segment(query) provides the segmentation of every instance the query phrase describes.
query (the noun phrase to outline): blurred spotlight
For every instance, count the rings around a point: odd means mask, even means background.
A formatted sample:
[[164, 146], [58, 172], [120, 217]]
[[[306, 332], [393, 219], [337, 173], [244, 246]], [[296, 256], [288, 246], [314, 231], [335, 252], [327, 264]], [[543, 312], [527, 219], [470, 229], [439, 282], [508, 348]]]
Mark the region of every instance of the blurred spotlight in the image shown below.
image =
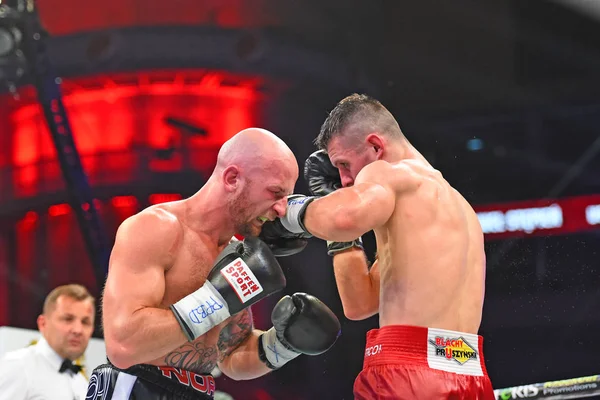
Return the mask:
[[16, 30], [16, 29], [4, 26], [0, 26], [0, 57], [6, 56], [13, 52], [17, 47], [20, 40], [20, 31]]
[[18, 82], [25, 72], [27, 67], [26, 59], [21, 49], [23, 36], [21, 25], [21, 14], [17, 11], [0, 2], [0, 81], [10, 86]]
[[474, 139], [471, 139], [466, 142], [466, 146], [469, 151], [479, 151], [483, 149], [484, 145], [483, 141], [482, 140], [477, 138], [472, 138]]

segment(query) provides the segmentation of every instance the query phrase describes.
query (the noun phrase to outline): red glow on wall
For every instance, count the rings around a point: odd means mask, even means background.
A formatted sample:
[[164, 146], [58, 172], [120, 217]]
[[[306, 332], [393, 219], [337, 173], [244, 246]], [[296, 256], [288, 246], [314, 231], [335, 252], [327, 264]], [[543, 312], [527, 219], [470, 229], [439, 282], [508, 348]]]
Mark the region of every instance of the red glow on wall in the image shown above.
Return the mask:
[[[256, 117], [263, 97], [256, 88], [264, 82], [261, 78], [234, 75], [223, 72], [202, 70], [178, 70], [131, 74], [123, 74], [64, 81], [63, 86], [63, 100], [66, 107], [78, 150], [91, 183], [126, 183], [132, 181], [141, 164], [155, 172], [175, 172], [187, 168], [207, 172], [212, 170], [218, 149], [224, 142], [240, 130], [253, 126], [258, 126]], [[14, 169], [13, 178], [15, 197], [33, 196], [43, 189], [39, 188], [40, 181], [49, 180], [62, 181], [62, 174], [56, 163], [56, 153], [40, 107], [30, 91], [25, 90], [21, 102], [12, 102], [7, 130], [13, 132], [9, 156]], [[193, 134], [169, 123], [169, 119], [181, 120], [206, 131], [206, 135]], [[5, 97], [1, 104], [8, 104]]]
[[17, 229], [23, 230], [27, 230], [32, 229], [37, 225], [39, 218], [38, 214], [34, 211], [27, 211], [23, 218], [18, 221], [17, 222]]
[[[200, 1], [196, 0], [179, 0], [175, 2], [168, 2], [157, 0], [105, 0], [97, 2], [83, 2], [75, 0], [37, 0], [37, 5], [40, 10], [41, 20], [52, 35], [60, 35], [78, 32], [132, 26], [175, 25], [209, 25], [234, 28], [247, 27], [275, 26], [280, 24], [277, 13], [279, 9], [272, 0], [255, 0], [250, 2], [246, 0], [229, 0], [225, 2], [221, 0]], [[100, 41], [95, 45], [100, 48], [104, 42]]]
[[149, 196], [149, 203], [153, 205], [172, 201], [177, 201], [182, 199], [182, 196], [179, 194], [153, 194]]
[[137, 198], [134, 196], [118, 196], [112, 198], [111, 203], [113, 206], [118, 208], [125, 207], [133, 207], [137, 206], [138, 202]]
[[49, 207], [48, 212], [48, 214], [52, 217], [60, 216], [68, 214], [71, 210], [71, 207], [67, 204], [57, 204]]
[[31, 326], [32, 322], [24, 319], [40, 313], [41, 310], [35, 308], [35, 295], [43, 295], [38, 290], [39, 263], [38, 265], [39, 254], [35, 250], [40, 242], [38, 233], [40, 225], [25, 224], [21, 222], [16, 224], [15, 229], [15, 239], [16, 249], [14, 249], [15, 262], [18, 267], [18, 279], [15, 286], [10, 288], [14, 295], [21, 300], [20, 304], [13, 306], [18, 307], [18, 313], [16, 313], [16, 319], [9, 322], [14, 326]]

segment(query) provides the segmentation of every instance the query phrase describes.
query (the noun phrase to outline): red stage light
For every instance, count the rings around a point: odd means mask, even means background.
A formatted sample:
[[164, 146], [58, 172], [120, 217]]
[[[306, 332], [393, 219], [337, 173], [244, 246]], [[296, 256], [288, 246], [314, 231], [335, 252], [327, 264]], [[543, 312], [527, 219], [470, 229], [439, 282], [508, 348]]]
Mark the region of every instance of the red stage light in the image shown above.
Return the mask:
[[48, 214], [52, 217], [54, 217], [68, 214], [71, 210], [71, 209], [70, 205], [66, 204], [55, 204], [57, 205], [53, 205], [48, 208]]
[[156, 204], [168, 202], [173, 201], [181, 200], [182, 198], [183, 197], [179, 194], [153, 194], [149, 196], [149, 203], [153, 205]]
[[113, 206], [118, 208], [121, 207], [133, 207], [137, 206], [138, 202], [137, 198], [134, 196], [117, 196], [112, 198], [111, 203]]
[[[64, 80], [63, 85], [63, 98], [83, 165], [92, 185], [97, 184], [127, 183], [134, 180], [141, 169], [164, 172], [176, 172], [186, 169], [208, 173], [212, 171], [218, 150], [225, 141], [242, 129], [260, 125], [256, 119], [263, 95], [258, 88], [264, 84], [264, 79], [251, 76], [241, 76], [219, 71], [195, 70], [168, 70]], [[56, 153], [41, 110], [35, 99], [35, 93], [25, 87], [20, 102], [12, 102], [6, 97], [0, 99], [2, 108], [10, 109], [7, 126], [0, 126], [0, 130], [12, 132], [12, 139], [4, 157], [14, 166], [13, 179], [14, 197], [33, 197], [49, 186], [62, 186], [63, 178], [56, 161]], [[193, 134], [167, 123], [169, 119], [181, 120], [206, 132], [206, 136]]]

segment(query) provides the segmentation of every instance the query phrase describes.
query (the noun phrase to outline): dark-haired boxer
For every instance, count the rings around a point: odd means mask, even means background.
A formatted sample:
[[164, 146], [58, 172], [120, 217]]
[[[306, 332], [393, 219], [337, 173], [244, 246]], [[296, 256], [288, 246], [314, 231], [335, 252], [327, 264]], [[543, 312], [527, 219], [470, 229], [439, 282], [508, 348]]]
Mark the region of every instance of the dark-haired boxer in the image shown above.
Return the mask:
[[[486, 371], [482, 349], [482, 338], [478, 335], [484, 298], [485, 262], [483, 233], [476, 215], [471, 206], [407, 140], [393, 116], [380, 102], [367, 96], [355, 94], [340, 101], [325, 121], [315, 142], [321, 150], [311, 155], [305, 164], [305, 174], [314, 197], [289, 196], [287, 215], [264, 226], [261, 237], [268, 243], [274, 240], [306, 238], [311, 235], [328, 240], [328, 249], [333, 258], [336, 281], [346, 316], [351, 319], [364, 319], [379, 312], [380, 328], [368, 332], [363, 370], [357, 378], [354, 387], [355, 399], [495, 399], [491, 384]], [[375, 231], [378, 259], [369, 270], [359, 238], [371, 230]]]

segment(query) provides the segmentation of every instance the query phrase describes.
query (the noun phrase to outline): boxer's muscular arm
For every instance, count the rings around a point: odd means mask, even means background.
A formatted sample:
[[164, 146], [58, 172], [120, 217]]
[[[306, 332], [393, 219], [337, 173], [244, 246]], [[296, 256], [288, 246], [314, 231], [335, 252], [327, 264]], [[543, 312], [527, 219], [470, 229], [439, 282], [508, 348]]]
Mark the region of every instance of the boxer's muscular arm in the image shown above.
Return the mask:
[[272, 371], [258, 358], [258, 341], [259, 337], [262, 332], [253, 328], [253, 323], [250, 309], [246, 309], [230, 319], [229, 323], [220, 332], [217, 346], [219, 355], [218, 362], [219, 369], [226, 375], [232, 379], [237, 380], [245, 380], [257, 378]]
[[368, 318], [378, 313], [379, 303], [380, 279], [379, 269], [377, 259], [369, 271], [367, 260], [362, 249], [355, 248], [351, 248], [336, 253], [333, 257], [333, 264], [336, 283], [342, 304], [345, 316], [351, 320], [360, 320]]
[[337, 190], [326, 196], [317, 199], [310, 203], [306, 210], [303, 222], [307, 230], [315, 236], [323, 239], [342, 242], [351, 241], [371, 230], [376, 228], [386, 223], [394, 211], [397, 188], [397, 182], [388, 182], [390, 175], [395, 175], [389, 163], [377, 160], [361, 170], [356, 179], [354, 186]]
[[179, 324], [170, 310], [158, 308], [163, 298], [165, 290], [165, 271], [173, 262], [173, 252], [181, 239], [182, 231], [179, 221], [168, 213], [157, 209], [150, 211], [145, 211], [125, 221], [119, 228], [111, 255], [108, 275], [103, 296], [103, 322], [107, 356], [116, 367], [125, 368], [135, 364], [151, 361], [164, 355], [187, 342]]

